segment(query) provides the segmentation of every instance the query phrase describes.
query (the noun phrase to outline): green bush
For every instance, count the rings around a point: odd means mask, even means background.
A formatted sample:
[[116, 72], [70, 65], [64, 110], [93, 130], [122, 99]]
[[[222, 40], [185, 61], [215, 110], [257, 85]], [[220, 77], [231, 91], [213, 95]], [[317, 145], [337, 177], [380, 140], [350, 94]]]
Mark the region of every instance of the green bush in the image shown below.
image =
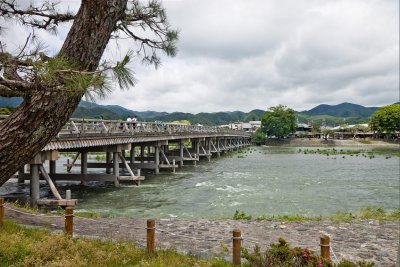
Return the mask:
[[251, 220], [252, 218], [252, 216], [248, 215], [247, 215], [242, 211], [240, 211], [236, 210], [233, 216], [233, 219], [236, 220]]
[[283, 238], [279, 238], [278, 243], [272, 243], [269, 249], [262, 253], [259, 245], [256, 245], [252, 253], [251, 253], [245, 248], [242, 249], [242, 257], [247, 261], [243, 266], [254, 267], [294, 267], [292, 266], [301, 267], [370, 267], [374, 266], [374, 262], [361, 261], [356, 264], [347, 260], [343, 260], [337, 264], [332, 263], [331, 261], [323, 258], [307, 248], [296, 247], [292, 249], [288, 243]]

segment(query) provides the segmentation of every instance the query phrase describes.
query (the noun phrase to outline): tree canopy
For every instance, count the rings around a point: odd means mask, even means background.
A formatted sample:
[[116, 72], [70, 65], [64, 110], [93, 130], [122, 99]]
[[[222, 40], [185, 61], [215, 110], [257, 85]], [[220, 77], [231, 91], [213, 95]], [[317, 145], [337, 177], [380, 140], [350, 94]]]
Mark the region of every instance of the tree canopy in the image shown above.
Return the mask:
[[269, 110], [264, 113], [261, 120], [262, 124], [261, 128], [262, 128], [263, 132], [269, 136], [275, 136], [281, 138], [295, 131], [296, 127], [294, 110], [287, 107], [283, 105], [279, 105], [274, 107], [270, 107]]
[[259, 145], [264, 143], [265, 141], [265, 134], [261, 128], [258, 128], [256, 131], [251, 134], [251, 142], [256, 144]]
[[[111, 81], [115, 81], [123, 88], [131, 88], [135, 83], [135, 79], [127, 64], [134, 59], [140, 59], [142, 63], [153, 64], [156, 68], [160, 63], [159, 50], [169, 56], [175, 56], [178, 32], [169, 25], [165, 10], [158, 0], [150, 0], [146, 3], [138, 0], [82, 0], [79, 10], [74, 14], [65, 8], [66, 2], [58, 3], [48, 0], [36, 2], [32, 1], [0, 0], [1, 23], [10, 20], [26, 26], [28, 32], [24, 43], [16, 50], [7, 51], [6, 39], [0, 39], [0, 96], [7, 97], [21, 96], [24, 100], [8, 118], [0, 122], [0, 186], [9, 179], [19, 168], [30, 161], [59, 131], [76, 108], [83, 95], [90, 97], [96, 94], [103, 96], [113, 90]], [[39, 39], [38, 31], [44, 30], [58, 35], [58, 26], [72, 21], [71, 27], [60, 50], [54, 55], [45, 55], [46, 43]], [[131, 40], [131, 49], [122, 57], [113, 61], [101, 60], [110, 38]], [[7, 30], [2, 25], [0, 34]], [[63, 10], [59, 5], [64, 5]]]
[[374, 131], [381, 133], [391, 134], [395, 132], [400, 132], [400, 104], [394, 104], [385, 106], [378, 109], [372, 116], [369, 123], [370, 128]]

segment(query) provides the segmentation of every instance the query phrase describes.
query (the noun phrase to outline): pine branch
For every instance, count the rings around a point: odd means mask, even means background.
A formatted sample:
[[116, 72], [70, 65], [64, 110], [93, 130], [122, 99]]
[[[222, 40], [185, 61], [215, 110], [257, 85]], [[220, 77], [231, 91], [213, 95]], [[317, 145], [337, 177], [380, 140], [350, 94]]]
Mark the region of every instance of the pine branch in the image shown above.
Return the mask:
[[13, 97], [24, 97], [25, 95], [19, 92], [18, 92], [11, 90], [8, 88], [2, 85], [0, 85], [0, 96], [3, 97], [8, 97], [6, 98]]
[[24, 95], [28, 94], [33, 91], [36, 91], [41, 88], [39, 87], [34, 83], [26, 82], [27, 81], [13, 80], [9, 80], [3, 79], [1, 80], [0, 81], [0, 86], [4, 86], [7, 89], [18, 94]]
[[19, 20], [22, 24], [42, 29], [49, 30], [56, 30], [58, 23], [67, 22], [75, 19], [75, 15], [68, 13], [61, 13], [56, 10], [56, 3], [52, 3], [46, 0], [41, 6], [36, 6], [30, 5], [25, 9], [19, 9], [16, 4], [16, 0], [0, 0], [0, 14], [6, 18], [15, 19]]

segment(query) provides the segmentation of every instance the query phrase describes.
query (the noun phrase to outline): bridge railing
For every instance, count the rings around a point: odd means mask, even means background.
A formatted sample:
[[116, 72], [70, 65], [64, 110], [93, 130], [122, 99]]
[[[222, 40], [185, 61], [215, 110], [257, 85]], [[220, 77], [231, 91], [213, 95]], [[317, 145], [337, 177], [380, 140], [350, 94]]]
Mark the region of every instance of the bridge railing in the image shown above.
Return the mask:
[[[151, 134], [158, 135], [163, 134], [167, 135], [188, 133], [229, 134], [245, 136], [251, 135], [243, 131], [213, 126], [209, 126], [191, 125], [176, 123], [150, 122], [128, 122], [120, 120], [109, 120], [93, 119], [71, 118], [62, 128], [58, 135], [59, 138], [66, 136], [76, 135], [81, 136], [93, 136], [128, 135], [146, 134], [151, 135]], [[7, 118], [7, 115], [0, 115], [0, 121]]]
[[82, 136], [99, 135], [134, 135], [142, 133], [143, 134], [152, 134], [157, 135], [164, 134], [168, 135], [175, 134], [191, 133], [226, 134], [232, 134], [245, 136], [249, 134], [245, 133], [246, 132], [212, 126], [207, 126], [189, 125], [176, 123], [148, 122], [129, 122], [118, 120], [81, 119], [70, 119], [62, 129], [57, 137], [74, 134]]

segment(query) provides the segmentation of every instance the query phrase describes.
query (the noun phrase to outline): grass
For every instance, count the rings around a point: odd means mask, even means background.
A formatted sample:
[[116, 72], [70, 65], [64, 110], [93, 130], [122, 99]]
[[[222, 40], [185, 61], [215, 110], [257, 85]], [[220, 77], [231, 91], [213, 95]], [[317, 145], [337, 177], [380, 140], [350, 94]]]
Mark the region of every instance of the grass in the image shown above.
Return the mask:
[[[358, 212], [354, 213], [339, 211], [327, 217], [317, 216], [307, 216], [295, 214], [296, 215], [264, 215], [256, 217], [256, 220], [261, 221], [270, 221], [293, 222], [316, 221], [329, 220], [333, 222], [339, 223], [344, 222], [351, 222], [358, 219], [373, 219], [381, 221], [395, 221], [400, 220], [400, 209], [396, 209], [390, 212], [385, 211], [382, 207], [367, 206], [362, 208]], [[251, 220], [253, 217], [247, 214], [243, 211], [236, 210], [233, 216], [233, 220]]]
[[331, 149], [299, 149], [298, 151], [299, 153], [308, 154], [319, 154], [328, 156], [343, 155], [344, 159], [346, 155], [353, 156], [359, 156], [372, 159], [373, 158], [375, 158], [375, 154], [383, 156], [387, 159], [392, 157], [400, 156], [400, 153], [396, 150], [386, 150], [378, 151], [380, 150], [373, 151], [361, 150], [341, 149], [337, 149], [333, 148]]
[[320, 221], [323, 219], [322, 216], [305, 216], [296, 214], [294, 215], [275, 215], [269, 216], [271, 215], [266, 215], [258, 216], [256, 219], [259, 221], [273, 221], [292, 222], [296, 222], [315, 221]]
[[155, 253], [150, 255], [144, 250], [137, 247], [131, 243], [94, 240], [86, 238], [70, 238], [62, 234], [53, 234], [44, 230], [34, 229], [28, 229], [9, 221], [5, 221], [4, 227], [0, 229], [0, 266], [61, 266], [65, 267], [74, 266], [175, 266], [214, 266], [218, 267], [231, 266], [229, 263], [221, 259], [216, 259], [204, 260], [189, 256], [180, 255], [175, 250], [159, 250]]
[[365, 144], [369, 144], [373, 143], [369, 140], [364, 140], [360, 139], [362, 140], [356, 140], [360, 143]]
[[[0, 266], [12, 266], [16, 267], [23, 266], [61, 266], [65, 267], [94, 266], [129, 266], [184, 267], [188, 266], [205, 267], [227, 267], [233, 265], [223, 259], [200, 259], [195, 257], [182, 255], [171, 249], [165, 250], [158, 250], [150, 255], [143, 249], [136, 247], [133, 243], [125, 242], [114, 242], [107, 240], [97, 240], [86, 238], [72, 238], [62, 234], [54, 234], [44, 230], [23, 227], [9, 221], [5, 221], [3, 226], [0, 230]], [[246, 261], [240, 266], [253, 267], [260, 266], [271, 267], [280, 266], [285, 267], [293, 266], [293, 259], [300, 263], [300, 266], [343, 267], [355, 266], [372, 267], [374, 263], [362, 261], [356, 264], [343, 260], [338, 264], [332, 264], [308, 249], [293, 248], [284, 240], [280, 238], [277, 243], [272, 243], [265, 253], [261, 251], [258, 245], [250, 253], [246, 248], [242, 247], [242, 256]], [[229, 250], [225, 244], [221, 244], [227, 254]]]
[[337, 222], [350, 222], [357, 219], [373, 219], [381, 221], [389, 221], [400, 220], [400, 209], [396, 209], [391, 212], [386, 212], [383, 208], [379, 207], [368, 206], [360, 209], [357, 213], [343, 212], [339, 211], [335, 213], [328, 217], [330, 221]]

